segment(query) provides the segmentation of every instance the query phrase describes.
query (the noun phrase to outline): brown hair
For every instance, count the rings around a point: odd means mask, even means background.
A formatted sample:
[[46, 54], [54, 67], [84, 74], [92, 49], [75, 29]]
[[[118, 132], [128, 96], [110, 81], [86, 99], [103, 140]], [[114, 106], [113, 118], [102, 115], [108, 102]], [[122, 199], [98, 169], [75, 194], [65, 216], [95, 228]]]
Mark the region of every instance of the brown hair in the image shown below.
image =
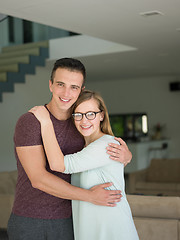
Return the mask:
[[54, 64], [51, 74], [51, 79], [50, 79], [53, 84], [53, 82], [56, 70], [59, 68], [66, 69], [70, 71], [80, 72], [83, 76], [83, 85], [84, 87], [86, 76], [86, 71], [85, 67], [80, 60], [72, 58], [60, 58], [62, 59], [58, 59]]
[[87, 90], [83, 90], [85, 91], [82, 91], [77, 100], [73, 105], [71, 109], [71, 113], [74, 113], [75, 109], [82, 103], [93, 98], [94, 99], [96, 100], [98, 104], [99, 110], [103, 111], [104, 115], [103, 121], [101, 121], [100, 125], [102, 133], [108, 134], [114, 136], [114, 135], [111, 128], [108, 112], [107, 108], [103, 99], [99, 93], [93, 91]]

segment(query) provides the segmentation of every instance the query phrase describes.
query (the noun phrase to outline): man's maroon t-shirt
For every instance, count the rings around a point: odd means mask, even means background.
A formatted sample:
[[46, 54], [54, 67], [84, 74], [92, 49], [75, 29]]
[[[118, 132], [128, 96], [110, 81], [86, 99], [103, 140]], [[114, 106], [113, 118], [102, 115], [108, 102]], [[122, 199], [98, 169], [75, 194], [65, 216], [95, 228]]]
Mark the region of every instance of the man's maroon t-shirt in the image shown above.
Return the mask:
[[[14, 203], [12, 212], [17, 215], [27, 217], [46, 219], [56, 219], [67, 218], [71, 216], [71, 201], [69, 200], [58, 198], [37, 189], [33, 188], [29, 179], [25, 172], [17, 155], [16, 151], [16, 147], [25, 146], [43, 145], [41, 135], [40, 124], [33, 114], [28, 112], [20, 117], [16, 125], [14, 137], [15, 150], [15, 154], [17, 161], [18, 176]], [[74, 125], [71, 118], [64, 121], [59, 120], [55, 118], [52, 114], [50, 114], [54, 127], [57, 139], [62, 151], [64, 155], [74, 153], [82, 149], [84, 145], [84, 141], [82, 137], [77, 130]], [[50, 170], [49, 165], [46, 158], [46, 167], [47, 171], [53, 174], [70, 183], [70, 175], [52, 171]]]

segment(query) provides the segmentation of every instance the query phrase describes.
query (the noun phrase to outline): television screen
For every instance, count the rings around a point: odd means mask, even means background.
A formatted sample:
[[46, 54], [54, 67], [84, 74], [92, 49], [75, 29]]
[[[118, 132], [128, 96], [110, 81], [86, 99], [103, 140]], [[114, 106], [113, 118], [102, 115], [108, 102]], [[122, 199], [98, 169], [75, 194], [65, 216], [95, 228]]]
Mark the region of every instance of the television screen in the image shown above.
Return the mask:
[[146, 113], [137, 113], [133, 114], [110, 114], [110, 121], [112, 129], [113, 132], [115, 136], [120, 137], [126, 140], [132, 140], [136, 141], [142, 137], [147, 136], [148, 132], [148, 128], [147, 115]]

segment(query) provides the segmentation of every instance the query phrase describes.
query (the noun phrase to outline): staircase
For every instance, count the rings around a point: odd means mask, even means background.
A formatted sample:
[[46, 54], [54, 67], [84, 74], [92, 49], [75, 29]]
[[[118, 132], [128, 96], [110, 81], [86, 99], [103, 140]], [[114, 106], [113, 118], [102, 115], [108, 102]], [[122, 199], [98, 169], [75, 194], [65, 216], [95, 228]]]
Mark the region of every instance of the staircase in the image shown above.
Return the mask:
[[13, 92], [14, 90], [14, 83], [24, 83], [25, 81], [25, 75], [28, 74], [35, 74], [35, 70], [36, 66], [44, 66], [45, 64], [45, 59], [49, 57], [48, 41], [45, 41], [41, 42], [31, 43], [15, 46], [5, 47], [3, 48], [1, 53], [0, 54], [0, 102], [2, 102], [2, 96], [3, 92]]

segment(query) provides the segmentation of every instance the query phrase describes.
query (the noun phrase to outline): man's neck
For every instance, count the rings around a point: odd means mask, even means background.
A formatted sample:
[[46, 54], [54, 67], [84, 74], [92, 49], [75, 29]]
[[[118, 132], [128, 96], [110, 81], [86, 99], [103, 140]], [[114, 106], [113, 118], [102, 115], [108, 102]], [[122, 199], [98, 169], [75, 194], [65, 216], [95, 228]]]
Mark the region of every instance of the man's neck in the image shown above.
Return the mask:
[[70, 113], [69, 110], [65, 110], [59, 109], [51, 100], [47, 105], [48, 110], [50, 111], [53, 116], [59, 120], [66, 120], [70, 117]]

